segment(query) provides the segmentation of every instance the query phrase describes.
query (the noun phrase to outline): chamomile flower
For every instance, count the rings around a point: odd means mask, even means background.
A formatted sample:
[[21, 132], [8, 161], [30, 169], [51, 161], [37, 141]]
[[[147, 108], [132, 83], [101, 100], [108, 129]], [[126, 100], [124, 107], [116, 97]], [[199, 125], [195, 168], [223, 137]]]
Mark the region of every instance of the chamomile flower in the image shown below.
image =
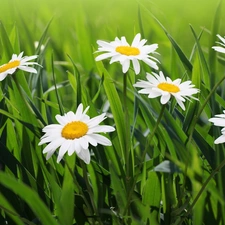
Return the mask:
[[221, 131], [222, 135], [215, 140], [214, 143], [217, 144], [224, 143], [225, 141], [225, 111], [224, 109], [223, 114], [214, 115], [216, 116], [214, 117], [209, 119], [210, 122], [214, 123], [215, 126], [223, 127]]
[[216, 42], [222, 46], [214, 46], [212, 47], [215, 51], [223, 53], [225, 53], [225, 38], [221, 37], [218, 33], [217, 37], [220, 39], [221, 42]]
[[161, 96], [160, 100], [161, 104], [165, 104], [170, 100], [171, 96], [175, 97], [176, 100], [180, 107], [184, 110], [185, 110], [184, 102], [188, 99], [192, 98], [196, 100], [198, 100], [191, 95], [198, 93], [200, 89], [194, 88], [194, 84], [191, 84], [191, 81], [186, 81], [182, 83], [181, 84], [181, 79], [177, 79], [173, 81], [168, 77], [165, 77], [162, 71], [160, 71], [159, 74], [153, 73], [151, 74], [147, 73], [147, 81], [141, 80], [140, 80], [133, 86], [135, 87], [144, 88], [138, 91], [138, 92], [142, 94], [148, 94], [148, 98], [155, 98]]
[[98, 39], [97, 44], [99, 45], [98, 50], [97, 52], [104, 53], [100, 55], [98, 55], [95, 59], [96, 61], [105, 60], [103, 59], [111, 58], [110, 63], [118, 62], [122, 65], [122, 69], [123, 73], [127, 72], [130, 66], [130, 61], [132, 61], [133, 67], [136, 75], [140, 73], [140, 67], [139, 60], [143, 61], [151, 67], [157, 70], [158, 70], [158, 67], [156, 62], [154, 61], [158, 61], [155, 57], [148, 55], [151, 53], [155, 53], [155, 51], [158, 47], [158, 44], [146, 45], [144, 44], [148, 41], [144, 39], [141, 40], [141, 36], [139, 32], [134, 38], [132, 43], [133, 44], [129, 45], [125, 37], [121, 37], [121, 41], [117, 36], [114, 41], [110, 42], [106, 42]]
[[43, 149], [43, 153], [47, 153], [46, 157], [47, 161], [53, 154], [59, 148], [57, 163], [59, 163], [63, 157], [66, 152], [67, 152], [69, 156], [75, 152], [85, 163], [89, 164], [90, 160], [89, 144], [96, 146], [99, 144], [106, 146], [110, 146], [112, 144], [110, 140], [104, 136], [97, 133], [102, 132], [111, 132], [115, 130], [115, 128], [111, 126], [105, 125], [98, 125], [106, 118], [104, 113], [91, 119], [86, 113], [90, 107], [87, 107], [83, 112], [83, 106], [81, 103], [74, 114], [72, 111], [71, 111], [62, 116], [60, 115], [56, 115], [56, 119], [59, 124], [54, 124], [48, 125], [42, 129], [45, 134], [41, 138], [39, 145], [47, 143], [49, 144]]
[[29, 56], [24, 56], [23, 58], [23, 53], [22, 51], [19, 55], [13, 54], [11, 60], [7, 63], [0, 66], [0, 81], [4, 80], [5, 78], [8, 74], [12, 74], [18, 69], [28, 72], [33, 73], [37, 73], [37, 70], [34, 68], [29, 66], [34, 65], [39, 65], [38, 63], [34, 62], [27, 62], [29, 61], [37, 58], [38, 57], [37, 55]]

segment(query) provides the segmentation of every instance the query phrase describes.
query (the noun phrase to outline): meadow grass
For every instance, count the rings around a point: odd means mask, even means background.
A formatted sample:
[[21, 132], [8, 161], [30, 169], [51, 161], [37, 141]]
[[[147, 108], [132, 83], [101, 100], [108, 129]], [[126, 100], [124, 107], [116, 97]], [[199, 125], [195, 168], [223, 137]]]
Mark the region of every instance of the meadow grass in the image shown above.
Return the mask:
[[[224, 78], [224, 56], [211, 49], [218, 42], [217, 34], [224, 36], [224, 8], [223, 1], [184, 1], [124, 0], [120, 1], [68, 0], [31, 1], [1, 0], [0, 13], [0, 66], [8, 62], [14, 53], [18, 54], [23, 51], [26, 56], [38, 54], [37, 62], [42, 66], [35, 66], [38, 74], [30, 74], [19, 69], [13, 74], [6, 77], [0, 84], [0, 224], [21, 225], [25, 224], [60, 225], [112, 224], [189, 225], [211, 224], [225, 225], [225, 181], [225, 155], [224, 144], [215, 145], [214, 140], [221, 135], [220, 128], [213, 126], [208, 119], [222, 113], [225, 107]], [[190, 80], [200, 91], [195, 97], [199, 100], [185, 101], [186, 110], [182, 110], [173, 98], [165, 106], [160, 103], [159, 98], [152, 99], [138, 93], [138, 89], [132, 85], [139, 79], [145, 80], [146, 72], [158, 72], [141, 62], [141, 73], [136, 76], [132, 68], [124, 75], [119, 63], [109, 64], [108, 60], [96, 62], [97, 40], [111, 41], [118, 37], [125, 36], [130, 44], [136, 33], [141, 33], [142, 38], [147, 39], [148, 44], [158, 43], [159, 70], [172, 79]], [[70, 111], [75, 112], [81, 101], [85, 107], [90, 106], [88, 114], [91, 118], [105, 112], [107, 117], [103, 124], [115, 127], [115, 131], [105, 135], [112, 141], [112, 146], [103, 146], [89, 147], [91, 154], [90, 164], [85, 164], [75, 153], [70, 156], [66, 154], [60, 163], [56, 163], [58, 150], [48, 161], [42, 151], [44, 147], [38, 145], [43, 134], [42, 129], [47, 125], [57, 123], [55, 116]], [[38, 46], [34, 44], [37, 40]]]

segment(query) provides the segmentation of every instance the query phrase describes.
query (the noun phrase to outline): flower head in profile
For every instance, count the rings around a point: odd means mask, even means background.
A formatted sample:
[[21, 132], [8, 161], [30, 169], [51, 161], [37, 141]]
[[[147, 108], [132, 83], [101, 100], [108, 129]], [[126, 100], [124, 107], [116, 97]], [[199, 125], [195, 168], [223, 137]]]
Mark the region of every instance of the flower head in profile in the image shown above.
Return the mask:
[[224, 109], [223, 114], [214, 115], [216, 116], [214, 117], [209, 119], [210, 122], [214, 123], [215, 126], [223, 127], [221, 131], [222, 135], [215, 140], [214, 143], [217, 144], [224, 143], [225, 141], [225, 111]]
[[161, 96], [160, 100], [161, 104], [165, 104], [170, 100], [171, 96], [175, 97], [176, 100], [180, 107], [184, 110], [185, 110], [184, 102], [188, 99], [192, 98], [196, 100], [198, 100], [191, 95], [198, 93], [200, 89], [194, 88], [194, 84], [191, 84], [191, 81], [186, 81], [182, 83], [180, 78], [173, 81], [168, 77], [165, 77], [162, 71], [160, 71], [159, 74], [153, 73], [151, 74], [147, 73], [147, 81], [141, 80], [140, 80], [135, 84], [134, 85], [135, 87], [144, 88], [138, 91], [138, 92], [142, 94], [148, 94], [148, 98], [155, 98]]
[[218, 33], [217, 37], [220, 39], [221, 42], [216, 42], [222, 46], [214, 46], [212, 47], [215, 51], [223, 53], [225, 53], [225, 38], [221, 37]]
[[90, 160], [89, 144], [96, 146], [99, 144], [106, 146], [111, 146], [111, 141], [103, 135], [97, 134], [100, 132], [111, 132], [115, 130], [114, 127], [106, 125], [98, 125], [106, 118], [104, 113], [98, 116], [91, 118], [86, 114], [89, 108], [88, 106], [83, 112], [83, 106], [84, 105], [80, 104], [77, 109], [75, 113], [71, 111], [62, 116], [60, 115], [56, 115], [56, 119], [59, 124], [54, 124], [48, 125], [42, 129], [45, 134], [41, 138], [39, 145], [43, 144], [48, 143], [46, 147], [43, 149], [43, 153], [47, 153], [46, 159], [48, 160], [59, 147], [59, 150], [57, 160], [58, 164], [60, 162], [66, 152], [67, 152], [69, 156], [75, 152], [84, 162], [88, 164]]
[[144, 39], [141, 40], [141, 36], [139, 32], [134, 38], [131, 45], [129, 45], [125, 37], [121, 37], [121, 41], [117, 36], [114, 41], [110, 42], [106, 42], [98, 39], [97, 44], [99, 45], [98, 49], [99, 50], [95, 52], [99, 52], [103, 53], [95, 58], [96, 62], [104, 59], [111, 58], [110, 63], [118, 62], [122, 65], [122, 69], [123, 73], [127, 72], [130, 66], [130, 61], [132, 61], [133, 67], [136, 75], [140, 73], [140, 67], [139, 60], [143, 61], [151, 67], [157, 70], [158, 70], [158, 67], [156, 62], [154, 61], [158, 61], [157, 59], [152, 56], [148, 55], [151, 53], [155, 53], [155, 51], [158, 47], [158, 44], [146, 45], [144, 44], [148, 41]]
[[7, 63], [0, 66], [0, 81], [4, 80], [5, 78], [8, 74], [12, 74], [18, 69], [28, 72], [33, 73], [37, 73], [37, 70], [34, 68], [29, 66], [34, 65], [39, 65], [38, 63], [34, 62], [29, 62], [29, 61], [37, 58], [38, 57], [37, 55], [29, 56], [24, 56], [23, 58], [23, 52], [21, 52], [18, 56], [15, 54], [13, 54], [11, 60]]

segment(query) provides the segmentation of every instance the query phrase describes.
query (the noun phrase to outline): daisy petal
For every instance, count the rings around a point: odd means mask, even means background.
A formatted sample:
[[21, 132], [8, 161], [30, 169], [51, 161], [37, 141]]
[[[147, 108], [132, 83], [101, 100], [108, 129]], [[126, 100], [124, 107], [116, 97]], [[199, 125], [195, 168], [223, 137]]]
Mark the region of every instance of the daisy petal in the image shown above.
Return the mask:
[[35, 55], [31, 56], [27, 56], [21, 57], [23, 56], [23, 52], [21, 52], [17, 57], [17, 54], [13, 54], [11, 58], [11, 60], [9, 60], [9, 62], [0, 66], [0, 81], [4, 80], [8, 74], [13, 74], [17, 69], [25, 71], [31, 73], [37, 73], [37, 70], [34, 68], [28, 66], [35, 65], [41, 66], [38, 63], [34, 62], [27, 62], [29, 61], [37, 58], [39, 56]]
[[136, 34], [130, 46], [126, 39], [123, 35], [120, 40], [117, 36], [114, 41], [108, 42], [103, 41], [99, 40], [97, 42], [98, 46], [98, 50], [95, 52], [97, 53], [101, 52], [102, 54], [98, 55], [95, 59], [97, 61], [103, 60], [108, 58], [112, 58], [110, 60], [110, 64], [116, 62], [120, 62], [121, 66], [122, 64], [122, 69], [123, 73], [126, 73], [129, 69], [130, 65], [130, 61], [132, 61], [133, 69], [134, 67], [135, 74], [139, 74], [140, 72], [140, 66], [139, 61], [143, 61], [151, 67], [157, 70], [158, 68], [157, 64], [158, 60], [149, 54], [154, 54], [156, 49], [158, 48], [158, 44], [146, 45], [147, 40], [143, 39], [141, 39], [141, 35], [140, 33]]
[[170, 97], [170, 94], [166, 94], [162, 95], [160, 100], [161, 104], [165, 104], [169, 101]]
[[123, 73], [126, 73], [128, 71], [130, 64], [130, 60], [126, 59], [128, 60], [126, 60], [120, 64], [122, 64], [122, 69]]
[[111, 141], [107, 138], [101, 135], [97, 134], [91, 134], [88, 136], [90, 136], [96, 140], [99, 144], [106, 146], [111, 146], [112, 145]]
[[137, 59], [134, 58], [132, 61], [134, 70], [136, 75], [140, 73], [140, 65]]
[[215, 47], [211, 47], [216, 51], [221, 53], [225, 53], [225, 48], [217, 46], [213, 46]]
[[86, 164], [89, 164], [90, 162], [90, 153], [88, 149], [85, 149], [81, 151], [77, 154], [79, 158], [83, 160]]
[[59, 163], [67, 152], [70, 157], [74, 152], [86, 163], [90, 163], [89, 143], [90, 144], [97, 147], [97, 144], [107, 145], [111, 145], [111, 141], [107, 138], [97, 133], [100, 132], [111, 132], [115, 130], [115, 128], [111, 126], [107, 125], [98, 125], [106, 118], [104, 113], [91, 119], [89, 117], [86, 113], [90, 106], [83, 110], [83, 104], [80, 104], [77, 108], [76, 112], [74, 113], [71, 111], [66, 113], [62, 116], [56, 114], [56, 120], [61, 124], [54, 124], [48, 125], [42, 129], [45, 134], [41, 138], [39, 145], [47, 144], [47, 146], [43, 149], [43, 153], [47, 153], [46, 159], [49, 159], [59, 147], [59, 151], [57, 159], [57, 163]]
[[146, 75], [147, 81], [143, 81], [143, 80], [139, 81], [132, 86], [142, 88], [137, 92], [139, 93], [148, 95], [148, 98], [154, 98], [159, 97], [161, 96], [160, 100], [161, 104], [165, 104], [169, 101], [171, 97], [175, 98], [179, 106], [185, 111], [185, 107], [183, 103], [184, 102], [188, 99], [188, 100], [192, 99], [199, 100], [194, 97], [191, 95], [198, 93], [199, 89], [195, 88], [191, 81], [186, 81], [182, 83], [180, 78], [177, 79], [173, 81], [169, 77], [165, 77], [162, 71], [160, 71], [159, 74], [153, 72], [152, 74], [147, 73]]
[[225, 142], [225, 135], [221, 135], [221, 136], [217, 138], [214, 142], [216, 144], [220, 144]]
[[21, 70], [31, 73], [37, 73], [37, 70], [34, 68], [26, 66], [19, 66], [18, 68]]

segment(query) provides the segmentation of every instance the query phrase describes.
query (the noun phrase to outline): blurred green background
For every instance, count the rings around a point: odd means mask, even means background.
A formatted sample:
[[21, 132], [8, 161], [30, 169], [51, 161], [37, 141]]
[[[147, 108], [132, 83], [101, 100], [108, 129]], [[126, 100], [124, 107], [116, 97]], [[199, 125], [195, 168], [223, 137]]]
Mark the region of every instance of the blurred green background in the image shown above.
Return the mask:
[[[9, 33], [15, 24], [17, 26], [21, 44], [21, 48], [29, 54], [33, 54], [33, 42], [39, 40], [48, 22], [52, 19], [48, 35], [50, 37], [49, 48], [57, 52], [56, 57], [59, 60], [63, 60], [67, 54], [71, 55], [75, 60], [82, 62], [83, 66], [87, 66], [86, 70], [90, 71], [92, 64], [88, 63], [93, 60], [93, 49], [97, 48], [96, 40], [101, 39], [112, 40], [117, 36], [126, 36], [130, 43], [136, 33], [140, 31], [138, 12], [140, 12], [144, 34], [144, 38], [148, 39], [149, 43], [158, 43], [159, 47], [158, 51], [166, 65], [169, 65], [167, 57], [171, 52], [171, 44], [161, 28], [152, 18], [151, 13], [160, 21], [180, 46], [183, 51], [189, 56], [195, 42], [189, 26], [190, 23], [194, 28], [198, 35], [202, 29], [205, 29], [201, 38], [202, 46], [207, 46], [215, 14], [219, 1], [217, 0], [198, 1], [194, 0], [185, 1], [179, 0], [89, 0], [1, 0], [0, 13], [0, 18]], [[220, 34], [225, 35], [224, 13], [222, 13], [220, 29]], [[222, 10], [225, 4], [221, 4]], [[90, 43], [89, 47], [86, 43]], [[86, 55], [82, 54], [86, 51]]]

